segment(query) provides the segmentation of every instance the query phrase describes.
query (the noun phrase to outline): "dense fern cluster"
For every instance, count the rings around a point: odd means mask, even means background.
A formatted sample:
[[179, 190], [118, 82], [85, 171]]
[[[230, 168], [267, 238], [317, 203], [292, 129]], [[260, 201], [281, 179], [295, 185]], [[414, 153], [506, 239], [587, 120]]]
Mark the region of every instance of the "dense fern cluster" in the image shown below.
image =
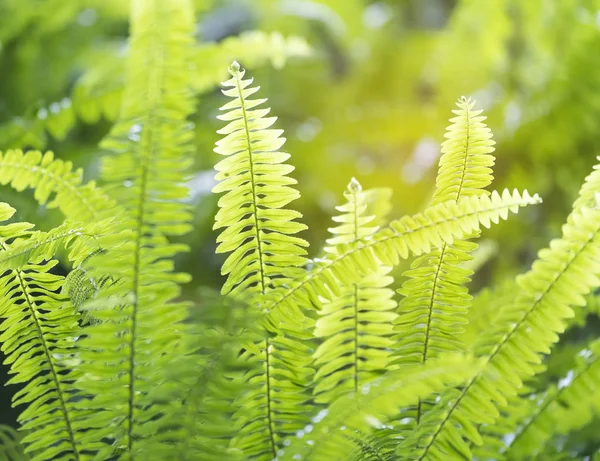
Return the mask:
[[[0, 154], [0, 182], [17, 190], [33, 189], [35, 200], [64, 214], [65, 223], [44, 233], [13, 219], [15, 209], [0, 203], [0, 320], [0, 344], [13, 376], [7, 384], [21, 384], [13, 403], [21, 408], [19, 432], [0, 426], [0, 460], [301, 460], [306, 461], [567, 459], [557, 439], [589, 425], [599, 413], [600, 346], [597, 339], [571, 355], [572, 368], [558, 381], [546, 375], [546, 360], [564, 330], [596, 304], [593, 292], [600, 283], [600, 166], [587, 178], [558, 239], [553, 240], [524, 275], [473, 295], [469, 293], [472, 260], [481, 231], [541, 199], [524, 191], [486, 191], [492, 180], [494, 140], [473, 100], [460, 98], [445, 137], [433, 201], [422, 213], [391, 219], [390, 190], [364, 188], [352, 177], [325, 245], [308, 255], [301, 214], [288, 206], [300, 197], [282, 132], [263, 100], [252, 97], [259, 90], [236, 61], [229, 68], [219, 120], [225, 122], [215, 152], [223, 157], [217, 164], [215, 193], [221, 194], [214, 227], [219, 230], [217, 253], [224, 253], [222, 295], [203, 290], [190, 302], [180, 294], [190, 276], [176, 271], [175, 257], [188, 249], [176, 239], [192, 230], [187, 184], [191, 168], [195, 82], [192, 9], [189, 0], [133, 0], [131, 14], [131, 39], [120, 112], [105, 141], [100, 184], [83, 182], [82, 171], [46, 152], [10, 150]], [[413, 259], [398, 294], [394, 292], [395, 266]], [[54, 271], [59, 259], [71, 268], [66, 277]]]

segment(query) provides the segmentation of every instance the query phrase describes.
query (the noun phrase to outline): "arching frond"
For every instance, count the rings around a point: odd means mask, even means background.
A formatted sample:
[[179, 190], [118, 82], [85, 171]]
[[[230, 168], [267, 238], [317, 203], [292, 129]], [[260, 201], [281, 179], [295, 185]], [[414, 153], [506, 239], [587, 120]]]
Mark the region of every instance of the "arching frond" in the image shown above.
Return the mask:
[[[585, 206], [591, 208], [598, 206], [598, 200], [597, 195], [600, 190], [600, 164], [596, 164], [593, 168], [593, 171], [586, 177], [579, 193], [578, 197], [573, 204], [573, 209]], [[596, 159], [600, 161], [600, 156]]]
[[[387, 287], [393, 282], [393, 278], [388, 275], [392, 268], [382, 265], [373, 274], [363, 277], [360, 281], [343, 287], [341, 296], [321, 305], [314, 335], [318, 338], [325, 338], [314, 353], [317, 370], [315, 377], [316, 384], [314, 391], [316, 402], [328, 403], [346, 392], [357, 392], [369, 382], [384, 373], [390, 346], [391, 323], [396, 315], [391, 311], [396, 305], [392, 298], [394, 292]], [[334, 237], [327, 241], [332, 246], [326, 247], [326, 252], [337, 254], [337, 245], [351, 243], [370, 236], [377, 230], [377, 226], [371, 226], [376, 217], [368, 215], [367, 196], [358, 182], [353, 178], [344, 194], [347, 202], [336, 209], [344, 214], [332, 218], [340, 225], [330, 230]]]
[[358, 244], [343, 249], [340, 253], [315, 262], [313, 267], [305, 276], [286, 287], [281, 287], [269, 295], [263, 305], [268, 314], [268, 321], [275, 325], [285, 322], [302, 322], [304, 316], [297, 306], [311, 306], [311, 300], [321, 296], [328, 300], [332, 295], [339, 296], [338, 280], [342, 280], [346, 283], [359, 280], [362, 275], [373, 272], [381, 265], [394, 266], [411, 254], [419, 255], [431, 251], [432, 247], [439, 247], [478, 230], [481, 224], [486, 227], [508, 217], [509, 212], [517, 212], [519, 207], [540, 203], [540, 199], [537, 194], [532, 197], [525, 190], [522, 195], [515, 190], [512, 194], [506, 189], [501, 195], [495, 192], [490, 196], [484, 195], [464, 198], [456, 202], [452, 201], [430, 207], [421, 214], [404, 217], [391, 223], [371, 236], [368, 240], [361, 240]]
[[360, 439], [372, 433], [374, 429], [382, 428], [390, 418], [395, 416], [399, 409], [431, 394], [443, 390], [448, 384], [457, 385], [469, 378], [477, 368], [476, 362], [457, 356], [448, 355], [441, 361], [432, 361], [424, 366], [410, 366], [404, 369], [391, 372], [384, 377], [366, 386], [360, 393], [344, 395], [335, 400], [328, 410], [322, 410], [305, 429], [292, 438], [280, 457], [281, 461], [301, 460], [305, 461], [332, 460], [346, 460], [360, 444]]
[[434, 410], [430, 412], [415, 439], [404, 445], [402, 453], [410, 453], [415, 459], [436, 459], [450, 456], [462, 459], [471, 459], [471, 450], [465, 439], [477, 445], [483, 443], [477, 428], [478, 424], [492, 424], [499, 415], [498, 406], [506, 406], [508, 397], [515, 395], [523, 380], [536, 372], [543, 353], [549, 353], [551, 345], [559, 339], [557, 333], [564, 331], [567, 318], [573, 316], [572, 306], [585, 306], [584, 295], [600, 284], [600, 209], [581, 206], [572, 212], [563, 228], [562, 238], [552, 241], [549, 248], [539, 252], [539, 257], [529, 272], [518, 279], [519, 291], [515, 300], [502, 309], [491, 330], [485, 332], [475, 346], [476, 350], [486, 358], [486, 366], [462, 390], [448, 393]]
[[[76, 383], [84, 393], [94, 397], [85, 403], [89, 410], [84, 421], [90, 430], [87, 439], [98, 448], [97, 459], [136, 459], [167, 456], [177, 432], [164, 416], [179, 403], [170, 393], [172, 389], [163, 375], [167, 363], [175, 358], [184, 328], [182, 324], [187, 315], [187, 304], [179, 301], [180, 285], [190, 277], [174, 272], [173, 256], [186, 249], [185, 245], [169, 243], [168, 237], [182, 235], [191, 228], [189, 207], [181, 202], [189, 195], [185, 185], [187, 171], [193, 159], [192, 126], [185, 120], [194, 109], [194, 100], [190, 98], [191, 78], [190, 54], [193, 43], [194, 15], [189, 0], [134, 0], [131, 4], [131, 34], [125, 88], [119, 119], [102, 146], [111, 152], [103, 159], [102, 176], [107, 183], [106, 189], [124, 211], [118, 222], [118, 230], [129, 230], [128, 238], [117, 237], [115, 244], [89, 258], [85, 268], [94, 281], [109, 275], [119, 275], [115, 283], [105, 284], [94, 297], [82, 306], [97, 321], [88, 326], [80, 344], [82, 377]], [[159, 397], [162, 388], [165, 397]]]
[[67, 220], [88, 223], [116, 216], [115, 203], [92, 182], [82, 184], [83, 173], [81, 169], [73, 169], [72, 163], [53, 158], [54, 154], [50, 151], [43, 154], [38, 151], [30, 151], [24, 154], [21, 150], [9, 150], [4, 153], [0, 152], [0, 184], [10, 184], [15, 190], [20, 191], [31, 188], [35, 190], [34, 197], [40, 204], [59, 208]]

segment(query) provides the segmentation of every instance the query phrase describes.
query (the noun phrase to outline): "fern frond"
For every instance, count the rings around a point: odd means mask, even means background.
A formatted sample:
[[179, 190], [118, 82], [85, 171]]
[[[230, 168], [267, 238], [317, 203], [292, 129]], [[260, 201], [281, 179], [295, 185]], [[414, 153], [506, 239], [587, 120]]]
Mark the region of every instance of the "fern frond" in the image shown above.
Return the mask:
[[[444, 352], [460, 352], [465, 348], [460, 340], [471, 299], [466, 286], [473, 272], [460, 266], [472, 259], [470, 255], [477, 247], [476, 243], [464, 240], [457, 240], [450, 244], [444, 244], [439, 248], [416, 259], [404, 274], [408, 278], [398, 292], [404, 296], [398, 306], [398, 316], [393, 327], [396, 332], [392, 366], [403, 366], [413, 363], [424, 363]], [[491, 167], [494, 163], [492, 133], [484, 123], [485, 117], [480, 115], [482, 111], [473, 109], [475, 103], [463, 97], [457, 103], [458, 108], [445, 135], [446, 139], [442, 145], [442, 152], [432, 205], [488, 193], [484, 189], [492, 182]], [[414, 422], [419, 422], [424, 410], [422, 401], [418, 403], [414, 411]], [[475, 233], [464, 237], [475, 237], [479, 234]]]
[[598, 384], [600, 380], [600, 341], [596, 340], [587, 347], [579, 352], [576, 366], [571, 370], [555, 385], [551, 386], [543, 397], [530, 402], [529, 408], [530, 413], [524, 415], [514, 432], [504, 435], [504, 440], [509, 442], [505, 448], [505, 458], [511, 460], [522, 460], [538, 453], [547, 441], [554, 436], [568, 433], [589, 423], [593, 416], [600, 414], [600, 400], [598, 396]]
[[31, 188], [35, 190], [34, 197], [37, 202], [50, 208], [58, 207], [66, 219], [83, 223], [89, 223], [117, 215], [114, 202], [96, 186], [93, 181], [83, 185], [83, 173], [81, 169], [74, 170], [71, 162], [54, 159], [54, 154], [50, 151], [43, 154], [38, 151], [30, 151], [25, 154], [20, 150], [9, 150], [4, 153], [0, 152], [0, 184], [8, 184], [16, 190], [21, 191]]
[[0, 458], [4, 461], [30, 461], [30, 457], [25, 453], [20, 442], [21, 438], [20, 434], [15, 430], [9, 426], [4, 425], [0, 425]]
[[[299, 193], [291, 187], [297, 181], [287, 176], [293, 170], [292, 166], [284, 163], [290, 155], [279, 151], [285, 141], [280, 130], [270, 129], [277, 118], [266, 117], [270, 109], [254, 109], [265, 101], [248, 98], [259, 89], [251, 87], [252, 80], [243, 78], [245, 73], [235, 61], [230, 68], [232, 78], [223, 84], [229, 88], [222, 93], [234, 99], [220, 109], [226, 113], [218, 117], [230, 123], [218, 132], [227, 136], [217, 142], [216, 153], [227, 157], [216, 165], [218, 185], [213, 188], [214, 193], [226, 192], [218, 201], [220, 209], [216, 215], [214, 229], [226, 228], [218, 237], [217, 253], [231, 252], [222, 267], [222, 274], [229, 276], [221, 292], [236, 294], [250, 292], [266, 293], [276, 282], [275, 278], [281, 277], [292, 278], [300, 274], [306, 262], [304, 248], [308, 243], [293, 235], [307, 228], [294, 220], [301, 217], [300, 213], [283, 207], [299, 197]], [[286, 272], [282, 273], [282, 265], [286, 266]]]
[[359, 439], [371, 434], [376, 429], [385, 427], [386, 422], [398, 412], [399, 408], [415, 403], [419, 399], [440, 391], [450, 384], [457, 385], [470, 377], [477, 369], [477, 363], [460, 356], [448, 355], [441, 361], [432, 361], [424, 366], [410, 366], [404, 369], [391, 372], [382, 378], [366, 386], [357, 394], [349, 394], [341, 396], [326, 410], [322, 410], [305, 429], [296, 434], [279, 458], [283, 461], [294, 460], [314, 461], [321, 460], [346, 460], [360, 444]]
[[89, 411], [85, 422], [91, 430], [88, 435], [90, 442], [98, 446], [97, 459], [138, 459], [142, 457], [168, 457], [170, 444], [176, 443], [176, 431], [164, 416], [179, 403], [177, 399], [158, 398], [161, 389], [169, 389], [169, 384], [162, 375], [168, 361], [175, 359], [164, 352], [176, 351], [184, 329], [182, 323], [186, 317], [187, 303], [176, 301], [180, 293], [180, 284], [190, 279], [187, 274], [175, 274], [173, 256], [187, 249], [185, 245], [170, 243], [166, 238], [183, 234], [191, 228], [189, 207], [181, 201], [189, 194], [185, 185], [187, 170], [192, 161], [192, 126], [185, 120], [193, 110], [194, 100], [190, 98], [191, 78], [190, 58], [194, 18], [189, 0], [134, 0], [131, 5], [131, 34], [125, 89], [119, 120], [102, 144], [112, 153], [103, 159], [102, 175], [111, 196], [124, 210], [118, 229], [129, 229], [130, 236], [90, 258], [86, 267], [95, 281], [118, 273], [118, 280], [105, 286], [81, 307], [98, 321], [86, 327], [86, 335], [80, 340], [82, 377], [76, 382], [82, 392], [94, 396], [86, 404]]
[[[14, 395], [13, 406], [27, 404], [27, 408], [20, 415], [21, 428], [28, 433], [22, 440], [27, 452], [35, 452], [33, 461], [81, 459], [81, 440], [77, 435], [75, 401], [77, 394], [72, 385], [77, 373], [70, 370], [77, 362], [74, 345], [78, 335], [78, 317], [75, 310], [65, 297], [57, 293], [65, 279], [49, 272], [57, 263], [46, 255], [35, 258], [49, 260], [45, 263], [22, 263], [18, 269], [7, 263], [5, 255], [9, 247], [8, 241], [18, 237], [29, 225], [20, 225], [11, 224], [0, 229], [0, 266], [0, 320], [0, 341], [2, 351], [6, 356], [5, 364], [10, 365], [10, 373], [15, 375], [5, 384], [23, 383], [24, 387]], [[0, 205], [0, 220], [7, 220], [15, 211], [5, 204]]]
[[450, 456], [462, 459], [471, 459], [471, 449], [462, 437], [477, 445], [482, 444], [477, 425], [494, 423], [499, 414], [497, 406], [505, 406], [509, 397], [515, 395], [523, 380], [536, 372], [542, 354], [550, 352], [550, 347], [559, 339], [557, 334], [565, 330], [566, 319], [573, 316], [572, 306], [585, 306], [584, 295], [600, 284], [599, 274], [600, 240], [600, 209], [581, 207], [572, 212], [563, 228], [563, 238], [551, 242], [550, 248], [539, 251], [539, 258], [528, 273], [518, 279], [519, 293], [515, 300], [503, 308], [492, 329], [485, 333], [474, 347], [486, 358], [486, 366], [462, 390], [449, 393], [429, 414], [414, 440], [403, 446], [403, 453], [409, 453], [416, 459], [437, 459]]
[[[357, 392], [367, 383], [384, 373], [390, 346], [391, 324], [396, 315], [391, 311], [396, 305], [392, 298], [394, 292], [387, 287], [393, 282], [393, 278], [388, 275], [392, 268], [382, 265], [374, 273], [363, 278], [358, 282], [342, 288], [342, 295], [321, 305], [314, 335], [318, 338], [325, 338], [314, 353], [317, 370], [315, 377], [316, 385], [314, 389], [315, 401], [321, 403], [327, 403], [346, 392]], [[367, 196], [358, 182], [353, 177], [344, 195], [348, 202], [336, 208], [343, 214], [332, 219], [341, 224], [329, 231], [335, 236], [328, 240], [329, 247], [324, 248], [328, 253], [337, 254], [337, 245], [344, 245], [372, 235], [378, 227], [370, 225], [376, 217], [367, 215]]]
[[[270, 109], [254, 109], [266, 101], [248, 99], [259, 89], [250, 87], [252, 80], [243, 78], [244, 73], [234, 61], [229, 70], [233, 77], [223, 84], [229, 88], [222, 93], [234, 99], [220, 109], [226, 112], [218, 118], [230, 122], [218, 132], [226, 136], [216, 144], [215, 152], [227, 157], [216, 165], [218, 185], [212, 191], [216, 193], [225, 193], [219, 200], [220, 209], [215, 218], [215, 229], [224, 228], [218, 239], [217, 252], [231, 252], [222, 267], [222, 274], [229, 274], [221, 292], [237, 297], [243, 296], [254, 306], [267, 293], [304, 273], [306, 242], [294, 235], [307, 227], [295, 221], [301, 214], [283, 207], [300, 196], [291, 186], [297, 182], [287, 176], [294, 168], [284, 163], [290, 155], [279, 151], [285, 140], [280, 137], [283, 131], [270, 128], [275, 121], [275, 117], [266, 117]], [[306, 393], [312, 371], [310, 367], [312, 350], [296, 338], [308, 335], [303, 324], [290, 324], [292, 336], [282, 324], [270, 329], [272, 334], [265, 340], [246, 345], [241, 358], [253, 368], [244, 378], [248, 386], [248, 393], [237, 402], [239, 409], [234, 416], [239, 425], [238, 435], [232, 440], [232, 447], [257, 460], [270, 460], [277, 456], [283, 438], [303, 426], [302, 404], [308, 400]]]
[[[191, 85], [195, 93], [202, 94], [213, 90], [223, 79], [223, 70], [234, 60], [240, 61], [247, 67], [254, 68], [270, 63], [277, 68], [282, 68], [289, 59], [311, 56], [312, 50], [304, 38], [297, 36], [284, 37], [278, 32], [267, 33], [259, 30], [243, 32], [238, 36], [230, 36], [217, 43], [203, 43], [194, 48], [192, 59], [195, 64]], [[119, 51], [112, 48], [95, 55], [91, 65], [76, 83], [72, 95], [72, 105], [70, 109], [86, 123], [95, 123], [102, 117], [112, 121], [118, 118], [125, 83], [123, 77], [125, 60]], [[46, 116], [50, 119], [54, 115], [46, 110]], [[53, 123], [48, 119], [47, 125]], [[56, 132], [49, 127], [50, 132]]]
[[491, 168], [494, 164], [494, 158], [491, 154], [494, 150], [491, 130], [484, 123], [485, 117], [480, 115], [483, 110], [473, 110], [475, 102], [462, 96], [457, 103], [459, 110], [452, 110], [457, 116], [449, 120], [453, 123], [448, 128], [445, 136], [447, 140], [442, 143], [442, 155], [440, 162], [435, 191], [432, 204], [438, 204], [450, 200], [458, 200], [463, 197], [478, 195], [487, 192], [481, 191], [491, 184], [493, 179]]
[[522, 195], [515, 190], [512, 194], [506, 189], [501, 195], [494, 191], [490, 196], [484, 195], [464, 198], [456, 202], [452, 201], [430, 207], [422, 213], [392, 221], [389, 225], [373, 234], [368, 240], [361, 240], [358, 245], [352, 245], [336, 255], [331, 255], [324, 259], [315, 261], [311, 270], [302, 278], [286, 287], [281, 287], [270, 294], [262, 305], [268, 314], [267, 320], [273, 324], [303, 322], [304, 315], [298, 306], [309, 306], [318, 301], [318, 295], [328, 300], [332, 296], [339, 296], [339, 280], [349, 283], [359, 280], [362, 275], [373, 272], [381, 265], [394, 266], [411, 254], [419, 255], [431, 251], [432, 247], [438, 247], [470, 234], [479, 229], [481, 225], [488, 227], [502, 219], [506, 219], [509, 212], [518, 212], [519, 207], [540, 203], [540, 199], [537, 194], [532, 197], [525, 190]]

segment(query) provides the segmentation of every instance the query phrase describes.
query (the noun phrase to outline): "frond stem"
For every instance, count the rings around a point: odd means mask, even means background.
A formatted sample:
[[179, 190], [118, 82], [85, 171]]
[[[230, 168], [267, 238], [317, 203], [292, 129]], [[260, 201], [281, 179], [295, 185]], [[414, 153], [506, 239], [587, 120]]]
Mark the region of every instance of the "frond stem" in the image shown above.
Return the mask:
[[258, 218], [258, 209], [254, 167], [253, 154], [250, 131], [248, 124], [248, 118], [239, 75], [240, 74], [236, 73], [236, 82], [238, 91], [240, 96], [240, 100], [244, 123], [244, 128], [246, 135], [250, 172], [251, 179], [250, 184], [252, 192], [252, 203], [254, 223], [255, 236], [258, 248], [259, 267], [261, 291], [264, 295], [267, 287], [265, 279], [262, 243], [260, 237], [260, 222]]

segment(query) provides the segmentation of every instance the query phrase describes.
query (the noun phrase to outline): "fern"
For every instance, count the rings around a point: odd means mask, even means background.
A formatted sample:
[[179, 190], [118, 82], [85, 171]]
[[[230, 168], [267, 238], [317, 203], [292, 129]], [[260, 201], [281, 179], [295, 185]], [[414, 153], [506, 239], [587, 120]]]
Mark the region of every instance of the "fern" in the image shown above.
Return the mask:
[[[259, 89], [250, 87], [251, 80], [243, 78], [244, 72], [235, 61], [230, 68], [232, 78], [223, 84], [228, 88], [222, 93], [234, 99], [220, 109], [226, 112], [218, 118], [230, 122], [218, 132], [226, 136], [217, 143], [216, 152], [227, 157], [216, 165], [218, 185], [212, 191], [216, 193], [226, 192], [219, 200], [220, 209], [215, 218], [215, 229], [225, 228], [219, 236], [217, 253], [231, 252], [222, 267], [222, 273], [228, 276], [221, 292], [235, 296], [244, 296], [253, 304], [276, 287], [303, 273], [307, 242], [293, 235], [306, 228], [295, 220], [301, 217], [299, 212], [283, 208], [300, 195], [291, 187], [296, 181], [287, 176], [294, 168], [284, 163], [290, 155], [279, 151], [285, 140], [280, 137], [282, 131], [269, 128], [276, 122], [274, 117], [266, 117], [270, 109], [255, 109], [266, 100], [248, 99]], [[246, 345], [242, 357], [254, 369], [244, 377], [250, 388], [248, 394], [240, 399], [235, 417], [241, 426], [231, 445], [258, 460], [269, 460], [276, 457], [283, 437], [302, 427], [302, 412], [297, 408], [308, 399], [305, 391], [312, 371], [309, 367], [312, 350], [293, 337], [303, 333], [301, 326], [290, 324], [292, 336], [277, 328], [271, 328], [272, 334], [265, 340]]]
[[514, 300], [515, 292], [518, 291], [518, 287], [512, 278], [497, 284], [493, 289], [489, 288], [485, 288], [475, 295], [468, 313], [468, 323], [465, 327], [465, 331], [462, 336], [463, 341], [466, 348], [477, 354], [478, 350], [472, 350], [477, 343], [482, 333], [487, 331], [492, 328], [502, 309]]
[[552, 344], [558, 340], [557, 333], [564, 331], [566, 319], [573, 316], [572, 306], [585, 306], [584, 295], [599, 284], [597, 259], [600, 249], [600, 214], [598, 209], [581, 206], [572, 212], [563, 228], [563, 238], [552, 242], [549, 249], [540, 251], [539, 260], [534, 263], [532, 270], [519, 279], [520, 292], [514, 302], [503, 308], [492, 329], [484, 334], [475, 347], [486, 358], [487, 366], [460, 391], [448, 392], [436, 409], [432, 410], [417, 437], [416, 447], [404, 444], [403, 453], [409, 453], [416, 459], [437, 458], [447, 456], [471, 459], [471, 450], [462, 437], [478, 445], [483, 443], [477, 428], [477, 424], [493, 424], [499, 414], [497, 405], [506, 405], [508, 397], [515, 395], [523, 379], [534, 374], [536, 364], [540, 363], [542, 353], [548, 353]]
[[[182, 356], [169, 364], [166, 373], [170, 382], [178, 384], [173, 389], [173, 397], [179, 400], [178, 408], [168, 416], [172, 421], [172, 427], [179, 427], [179, 441], [172, 449], [169, 455], [172, 459], [209, 461], [219, 459], [242, 460], [241, 451], [229, 447], [229, 443], [236, 433], [236, 426], [231, 424], [234, 400], [247, 390], [239, 376], [250, 371], [249, 367], [238, 359], [240, 344], [260, 338], [260, 333], [256, 327], [258, 318], [248, 313], [248, 306], [230, 298], [224, 298], [209, 290], [202, 290], [199, 296], [201, 303], [196, 311], [191, 311], [188, 320], [187, 334], [180, 346]], [[183, 386], [184, 392], [179, 391], [178, 386]], [[190, 375], [189, 369], [198, 370]], [[165, 395], [158, 395], [159, 400]]]
[[235, 61], [230, 68], [232, 78], [223, 85], [230, 88], [222, 92], [234, 99], [220, 109], [227, 112], [219, 118], [230, 123], [218, 132], [227, 136], [217, 142], [216, 152], [227, 157], [216, 165], [218, 185], [213, 188], [214, 193], [226, 192], [219, 200], [220, 209], [215, 218], [214, 229], [227, 228], [219, 235], [217, 253], [234, 251], [223, 264], [222, 273], [229, 277], [223, 288], [223, 294], [250, 291], [265, 293], [278, 281], [273, 279], [283, 276], [281, 265], [287, 266], [285, 277], [294, 277], [306, 261], [301, 255], [307, 253], [301, 248], [309, 245], [305, 241], [293, 236], [307, 227], [294, 221], [301, 217], [300, 213], [282, 208], [299, 197], [299, 193], [289, 186], [297, 182], [287, 176], [294, 168], [284, 163], [290, 155], [279, 151], [285, 140], [281, 130], [269, 129], [277, 118], [266, 116], [270, 109], [254, 109], [266, 101], [247, 99], [259, 89], [249, 87], [252, 81], [244, 78], [244, 73]]
[[[459, 266], [471, 259], [470, 253], [478, 247], [475, 243], [464, 240], [458, 240], [450, 244], [444, 244], [439, 248], [416, 259], [405, 274], [408, 278], [399, 291], [404, 297], [398, 305], [398, 315], [394, 329], [397, 333], [392, 365], [402, 366], [412, 363], [426, 363], [428, 359], [437, 357], [440, 353], [461, 351], [463, 347], [459, 339], [464, 327], [471, 297], [466, 286], [472, 271]], [[492, 134], [482, 121], [486, 118], [480, 115], [481, 111], [472, 110], [475, 103], [463, 97], [457, 103], [458, 109], [445, 136], [447, 140], [442, 144], [442, 153], [432, 206], [447, 201], [453, 201], [487, 192], [481, 190], [492, 182], [491, 167], [494, 163]], [[423, 412], [422, 402], [418, 402], [414, 415], [415, 422], [419, 422]]]
[[[321, 306], [314, 335], [318, 338], [325, 338], [314, 353], [315, 363], [318, 369], [315, 376], [316, 385], [314, 389], [316, 402], [329, 403], [344, 392], [357, 392], [365, 385], [384, 372], [391, 341], [391, 322], [394, 318], [392, 310], [396, 305], [392, 299], [393, 293], [387, 286], [394, 280], [389, 274], [391, 267], [382, 266], [374, 273], [343, 289], [341, 296]], [[329, 231], [335, 236], [328, 241], [330, 246], [325, 249], [332, 254], [336, 254], [336, 245], [345, 244], [371, 236], [378, 228], [370, 225], [377, 217], [367, 214], [367, 196], [358, 182], [353, 178], [344, 194], [347, 200], [345, 204], [336, 208], [343, 214], [332, 219], [341, 224]]]
[[[88, 444], [96, 450], [98, 458], [136, 459], [141, 456], [165, 456], [169, 451], [171, 426], [166, 416], [178, 400], [167, 398], [168, 383], [162, 375], [170, 358], [164, 351], [176, 351], [184, 328], [180, 324], [186, 317], [187, 304], [175, 301], [179, 294], [179, 284], [187, 280], [187, 275], [174, 273], [172, 256], [185, 249], [184, 245], [167, 243], [166, 237], [186, 233], [189, 229], [190, 210], [181, 201], [188, 193], [183, 184], [190, 159], [192, 132], [186, 117], [192, 112], [193, 102], [188, 98], [190, 83], [189, 56], [193, 26], [191, 6], [187, 0], [164, 2], [149, 0], [137, 0], [132, 3], [131, 44], [127, 67], [127, 81], [119, 120], [103, 144], [114, 153], [104, 159], [102, 174], [111, 196], [125, 209], [116, 229], [129, 230], [130, 236], [124, 238], [116, 232], [116, 243], [88, 260], [91, 278], [98, 281], [110, 274], [119, 274], [118, 282], [106, 285], [84, 306], [98, 321], [88, 326], [80, 344], [82, 377], [76, 382], [83, 394], [93, 397], [84, 403], [88, 410], [84, 424], [93, 430], [86, 438]], [[161, 389], [165, 389], [165, 396], [159, 399]]]

